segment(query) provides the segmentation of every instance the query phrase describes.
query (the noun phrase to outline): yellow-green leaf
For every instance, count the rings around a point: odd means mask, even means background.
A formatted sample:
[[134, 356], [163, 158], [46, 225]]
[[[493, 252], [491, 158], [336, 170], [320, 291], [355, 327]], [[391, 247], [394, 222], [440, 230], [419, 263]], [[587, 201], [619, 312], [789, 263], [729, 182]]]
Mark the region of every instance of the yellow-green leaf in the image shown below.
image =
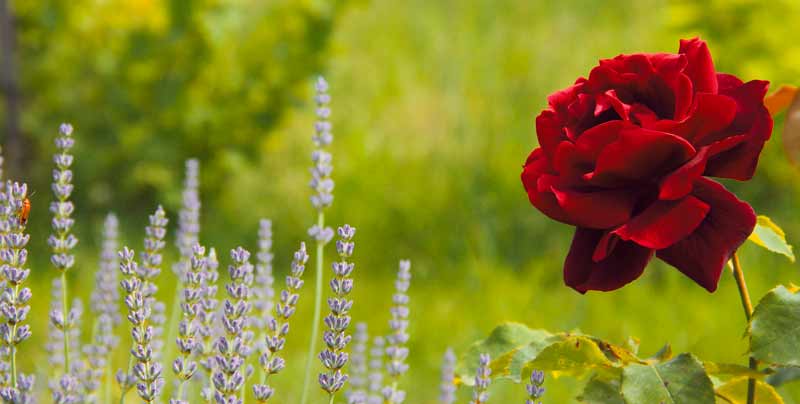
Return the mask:
[[553, 343], [542, 350], [535, 359], [525, 364], [522, 374], [529, 375], [533, 369], [553, 372], [556, 375], [560, 374], [581, 375], [590, 370], [596, 370], [602, 372], [618, 372], [615, 368], [615, 364], [608, 359], [604, 353], [592, 339], [582, 336], [567, 336], [561, 341]]
[[792, 246], [787, 243], [784, 231], [767, 216], [758, 216], [756, 225], [752, 234], [750, 235], [749, 240], [762, 247], [770, 251], [780, 254], [785, 255], [790, 261], [794, 262], [795, 258]]
[[724, 375], [730, 377], [750, 377], [758, 379], [762, 379], [766, 376], [764, 373], [751, 369], [746, 366], [735, 364], [718, 363], [707, 361], [702, 363], [708, 375]]
[[[747, 395], [748, 377], [740, 377], [731, 380], [721, 386], [716, 390], [716, 394], [721, 397], [727, 402], [733, 404], [747, 404]], [[761, 381], [756, 381], [755, 402], [759, 404], [784, 404], [783, 400], [774, 388], [768, 384]]]

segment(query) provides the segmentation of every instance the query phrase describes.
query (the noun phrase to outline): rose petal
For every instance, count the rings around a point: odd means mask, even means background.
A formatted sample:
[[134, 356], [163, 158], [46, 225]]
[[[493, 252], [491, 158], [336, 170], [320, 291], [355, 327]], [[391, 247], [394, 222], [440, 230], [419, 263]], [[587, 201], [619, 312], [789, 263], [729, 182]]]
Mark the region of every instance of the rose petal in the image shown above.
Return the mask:
[[706, 166], [710, 148], [705, 146], [699, 150], [693, 158], [663, 178], [660, 185], [659, 194], [658, 198], [662, 200], [673, 200], [681, 198], [689, 194], [692, 190], [694, 181], [701, 176]]
[[555, 220], [566, 223], [568, 219], [567, 215], [561, 208], [557, 200], [551, 190], [551, 185], [539, 187], [549, 180], [546, 173], [552, 171], [542, 148], [536, 148], [529, 156], [521, 174], [521, 180], [530, 200], [531, 204], [541, 211], [549, 217]]
[[680, 43], [679, 53], [686, 55], [688, 62], [683, 72], [691, 79], [695, 92], [703, 92], [715, 94], [718, 90], [718, 84], [714, 66], [707, 44], [698, 38], [687, 40], [681, 40]]
[[703, 221], [692, 234], [671, 246], [656, 253], [658, 257], [679, 270], [710, 292], [715, 291], [723, 268], [734, 252], [750, 235], [755, 225], [756, 219], [753, 209], [746, 203], [740, 200], [717, 182], [704, 178], [699, 178], [695, 183], [693, 193], [695, 197], [709, 205], [710, 209]]
[[625, 222], [630, 218], [637, 196], [637, 192], [625, 189], [581, 191], [552, 186], [552, 190], [561, 208], [569, 219], [565, 222], [576, 226], [600, 229], [606, 229], [615, 227]]
[[681, 199], [670, 201], [658, 200], [653, 203], [641, 213], [634, 217], [625, 224], [612, 232], [624, 240], [632, 241], [641, 246], [654, 249], [662, 249], [670, 246], [692, 233], [703, 220], [709, 211], [709, 205], [692, 196], [687, 196]]
[[[703, 140], [708, 139], [713, 141], [720, 137], [719, 132], [731, 125], [737, 112], [737, 105], [733, 98], [723, 95], [700, 93], [695, 97], [696, 101], [694, 106], [687, 117], [683, 121], [661, 120], [652, 125], [653, 129], [675, 134], [682, 137], [694, 145], [704, 145], [711, 142]], [[724, 137], [725, 133], [720, 135]]]
[[770, 138], [773, 126], [773, 121], [763, 102], [769, 83], [765, 81], [751, 81], [738, 87], [723, 89], [722, 93], [729, 96], [737, 102], [737, 116], [726, 131], [738, 134], [747, 134], [747, 140], [736, 146], [709, 159], [706, 170], [706, 175], [741, 180], [749, 180], [753, 175], [757, 166], [760, 153], [766, 141]]
[[638, 128], [622, 129], [618, 139], [605, 147], [598, 157], [594, 171], [583, 177], [592, 184], [603, 186], [615, 186], [637, 180], [655, 178], [678, 167], [694, 155], [695, 150], [688, 142], [677, 136], [668, 133]]
[[623, 103], [618, 97], [615, 90], [612, 89], [604, 92], [604, 93], [596, 95], [595, 100], [595, 109], [594, 114], [596, 117], [609, 110], [613, 110], [622, 120], [629, 121], [629, 117], [630, 105]]
[[620, 240], [619, 236], [610, 231], [605, 231], [603, 236], [597, 244], [593, 253], [592, 258], [593, 262], [599, 262], [603, 260], [609, 256], [613, 251], [616, 245]]
[[543, 110], [536, 119], [536, 131], [539, 144], [546, 154], [550, 159], [554, 158], [555, 151], [558, 145], [562, 141], [567, 139], [563, 131], [563, 124], [557, 117], [556, 113], [551, 110]]
[[739, 78], [733, 75], [724, 73], [717, 73], [718, 92], [723, 92], [727, 90], [741, 86], [743, 83]]
[[601, 230], [594, 230], [577, 227], [570, 250], [566, 258], [564, 266], [564, 279], [566, 284], [581, 293], [591, 290], [609, 291], [617, 289], [638, 278], [642, 273], [653, 254], [653, 250], [641, 247], [632, 242], [624, 241], [617, 242], [612, 252], [599, 262], [594, 262], [592, 258], [596, 248], [605, 233]]
[[578, 139], [575, 143], [576, 149], [588, 159], [592, 161], [596, 161], [604, 147], [611, 143], [619, 138], [622, 129], [631, 127], [631, 125], [621, 120], [615, 120], [603, 123], [586, 130]]

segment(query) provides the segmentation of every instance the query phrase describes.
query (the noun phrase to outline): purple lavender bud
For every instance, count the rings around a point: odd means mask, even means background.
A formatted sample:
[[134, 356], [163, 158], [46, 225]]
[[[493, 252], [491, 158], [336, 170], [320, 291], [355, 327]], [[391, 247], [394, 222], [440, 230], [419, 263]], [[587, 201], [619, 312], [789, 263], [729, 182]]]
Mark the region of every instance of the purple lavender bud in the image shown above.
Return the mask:
[[[190, 380], [197, 370], [197, 364], [193, 359], [192, 354], [197, 344], [196, 339], [200, 299], [203, 297], [203, 284], [207, 268], [207, 261], [205, 257], [205, 248], [197, 244], [191, 247], [193, 254], [190, 260], [190, 266], [184, 277], [184, 299], [181, 305], [183, 313], [181, 322], [179, 326], [179, 334], [176, 342], [180, 356], [173, 363], [173, 371], [181, 384], [185, 383]], [[174, 401], [182, 401], [184, 397], [174, 397]]]
[[51, 187], [55, 196], [56, 200], [51, 203], [50, 210], [53, 214], [52, 224], [53, 232], [48, 241], [52, 249], [51, 262], [58, 272], [66, 272], [74, 266], [74, 255], [70, 254], [78, 241], [76, 237], [70, 233], [74, 220], [70, 217], [74, 210], [74, 206], [69, 199], [73, 189], [72, 181], [73, 175], [70, 168], [73, 158], [69, 153], [75, 139], [71, 137], [73, 129], [69, 123], [63, 123], [59, 128], [59, 135], [55, 141], [58, 152], [53, 156], [56, 167], [53, 172], [53, 183]]
[[[307, 253], [305, 243], [301, 243], [299, 250], [294, 253], [291, 265], [291, 273], [286, 279], [286, 289], [281, 291], [281, 301], [274, 306], [275, 314], [268, 322], [268, 332], [264, 340], [264, 349], [259, 358], [259, 363], [266, 376], [276, 374], [284, 368], [285, 362], [279, 355], [285, 344], [285, 338], [289, 330], [288, 320], [294, 312], [299, 296], [299, 290], [303, 283], [299, 278], [303, 275], [306, 263], [309, 257]], [[259, 388], [263, 391], [269, 391], [272, 395], [272, 390], [267, 384], [259, 384]], [[265, 402], [270, 397], [266, 396], [258, 402]]]
[[266, 385], [262, 384], [258, 384], [253, 386], [253, 390], [255, 398], [259, 402], [267, 402], [272, 396], [274, 392], [272, 388]]
[[250, 253], [241, 246], [231, 251], [231, 258], [234, 263], [227, 268], [232, 282], [226, 286], [228, 297], [225, 302], [222, 320], [227, 335], [219, 337], [217, 345], [219, 353], [216, 358], [217, 368], [214, 374], [214, 381], [217, 391], [225, 401], [237, 400], [244, 386], [244, 379], [247, 372], [243, 367], [247, 357], [251, 350], [250, 346], [253, 337], [248, 325], [249, 312], [251, 308], [249, 291], [253, 281], [252, 266], [249, 262]]
[[182, 204], [178, 219], [178, 230], [176, 234], [176, 244], [181, 255], [181, 259], [173, 269], [179, 276], [188, 269], [189, 261], [193, 255], [192, 251], [192, 247], [198, 243], [198, 237], [200, 229], [200, 212], [201, 204], [199, 196], [199, 163], [197, 159], [190, 159], [185, 161], [185, 175], [182, 194]]
[[329, 315], [325, 317], [324, 322], [328, 329], [323, 334], [323, 341], [327, 347], [318, 355], [327, 372], [320, 374], [318, 379], [322, 389], [332, 395], [342, 388], [349, 376], [341, 371], [348, 359], [346, 348], [351, 338], [346, 332], [351, 320], [349, 312], [352, 307], [353, 301], [346, 298], [353, 286], [352, 274], [353, 264], [346, 261], [352, 254], [355, 245], [351, 240], [355, 233], [355, 229], [347, 224], [337, 229], [341, 238], [337, 243], [340, 257], [340, 261], [332, 264], [334, 276], [330, 283], [334, 296], [328, 299], [328, 304], [331, 311]]
[[[314, 192], [310, 199], [313, 207], [320, 212], [332, 204], [334, 183], [330, 176], [332, 171], [331, 156], [324, 149], [331, 144], [333, 137], [331, 132], [332, 126], [329, 120], [330, 115], [328, 86], [323, 78], [319, 77], [315, 85], [316, 93], [315, 100], [317, 104], [317, 121], [314, 126], [315, 132], [312, 138], [316, 148], [312, 153], [312, 164], [310, 186]], [[319, 241], [331, 238], [325, 229], [318, 229], [311, 235]]]
[[[131, 335], [134, 342], [131, 354], [136, 360], [131, 376], [119, 371], [117, 378], [124, 395], [135, 383], [138, 395], [146, 402], [152, 402], [160, 396], [164, 383], [160, 365], [154, 352], [154, 328], [147, 323], [157, 323], [153, 313], [157, 311], [161, 305], [153, 299], [151, 294], [155, 288], [150, 283], [158, 271], [154, 271], [152, 267], [144, 266], [140, 268], [135, 264], [133, 251], [125, 247], [119, 254], [121, 272], [128, 278], [121, 282], [126, 293], [125, 302], [128, 309], [128, 320], [132, 323]], [[165, 224], [163, 209], [159, 208], [150, 219], [151, 225], [155, 226]], [[160, 252], [156, 250], [150, 250], [146, 248], [142, 256], [143, 261]]]
[[[406, 260], [401, 260], [399, 264], [399, 268], [395, 285], [396, 291], [392, 298], [394, 305], [390, 310], [391, 316], [389, 323], [391, 333], [387, 338], [389, 345], [386, 349], [386, 353], [389, 360], [386, 366], [386, 370], [388, 375], [393, 378], [393, 383], [384, 389], [384, 397], [391, 403], [397, 403], [397, 401], [390, 401], [398, 397], [405, 397], [405, 392], [397, 388], [399, 377], [408, 370], [408, 364], [405, 363], [408, 355], [408, 348], [404, 346], [408, 341], [409, 337], [407, 332], [409, 311], [408, 304], [409, 299], [407, 293], [410, 283], [410, 261]], [[386, 395], [386, 389], [392, 390], [390, 395]]]
[[63, 136], [71, 136], [73, 131], [73, 128], [71, 124], [67, 123], [62, 123], [59, 127], [59, 134]]
[[488, 388], [491, 382], [490, 375], [491, 377], [491, 370], [489, 366], [491, 361], [489, 354], [480, 354], [478, 367], [476, 371], [475, 382], [471, 404], [485, 404], [488, 400]]
[[368, 366], [369, 370], [368, 381], [368, 389], [367, 404], [382, 404], [383, 402], [381, 393], [383, 384], [383, 369], [384, 367], [383, 360], [385, 353], [385, 338], [378, 336], [373, 339], [372, 346], [370, 349], [369, 361]]
[[[6, 357], [11, 364], [17, 360], [18, 345], [30, 337], [31, 333], [29, 325], [23, 323], [27, 318], [30, 308], [31, 290], [23, 286], [31, 271], [25, 267], [28, 255], [26, 247], [30, 237], [24, 233], [26, 222], [23, 217], [23, 206], [27, 196], [27, 185], [9, 181], [0, 185], [0, 267], [2, 290], [0, 294], [0, 311], [2, 318], [0, 325], [0, 349], [4, 358], [0, 361], [1, 378], [10, 378], [10, 370]], [[3, 394], [20, 402], [30, 402], [30, 391], [25, 391], [18, 383], [15, 389], [3, 390]]]
[[[538, 370], [534, 370], [531, 374], [530, 379], [530, 384], [526, 384], [526, 390], [529, 397], [525, 404], [537, 404], [536, 400], [542, 398], [545, 392], [545, 388], [543, 387], [544, 379], [544, 372]], [[538, 404], [541, 404], [541, 401], [538, 401]]]
[[455, 366], [456, 358], [452, 348], [447, 348], [443, 358], [441, 370], [440, 402], [443, 404], [452, 404], [455, 402], [456, 396], [455, 398], [456, 387], [454, 383], [455, 377]]
[[[273, 270], [272, 266], [273, 256], [271, 251], [272, 245], [272, 224], [270, 220], [262, 219], [259, 224], [258, 239], [258, 253], [256, 254], [257, 262], [255, 266], [255, 272], [254, 285], [252, 289], [254, 300], [253, 306], [254, 312], [251, 318], [254, 328], [260, 331], [262, 340], [265, 337], [264, 332], [272, 317], [271, 313], [273, 309], [275, 296]], [[259, 344], [259, 348], [263, 351], [263, 344]]]

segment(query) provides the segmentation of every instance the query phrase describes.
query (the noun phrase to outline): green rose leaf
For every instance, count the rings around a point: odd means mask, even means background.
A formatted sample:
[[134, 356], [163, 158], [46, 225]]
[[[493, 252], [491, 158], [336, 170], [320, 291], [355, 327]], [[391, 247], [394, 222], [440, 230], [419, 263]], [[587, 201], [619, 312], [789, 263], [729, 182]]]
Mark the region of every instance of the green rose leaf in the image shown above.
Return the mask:
[[713, 386], [700, 361], [690, 354], [682, 354], [669, 361], [650, 365], [630, 364], [623, 369], [621, 390], [626, 403], [630, 404], [647, 403], [680, 404], [715, 404], [715, 396]]
[[587, 371], [594, 370], [603, 375], [619, 375], [619, 366], [610, 360], [594, 340], [586, 336], [568, 335], [563, 340], [553, 343], [545, 348], [532, 360], [525, 364], [521, 374], [523, 378], [530, 374], [534, 369], [550, 372], [555, 375], [566, 374], [576, 376], [584, 375]]
[[749, 240], [762, 247], [770, 251], [780, 254], [785, 255], [791, 262], [795, 262], [792, 246], [787, 243], [784, 231], [767, 216], [761, 215], [757, 217], [757, 222], [753, 232], [750, 236]]
[[788, 366], [790, 367], [782, 367], [775, 369], [775, 373], [770, 375], [766, 378], [766, 382], [771, 385], [777, 387], [782, 385], [788, 383], [800, 380], [800, 367]]
[[618, 379], [607, 380], [603, 380], [594, 376], [587, 384], [584, 388], [583, 393], [577, 399], [581, 402], [589, 404], [626, 404], [620, 392], [620, 383]]
[[[747, 404], [747, 399], [748, 377], [739, 377], [731, 380], [721, 386], [717, 389], [716, 394], [721, 398], [723, 402], [734, 404]], [[755, 392], [755, 402], [759, 404], [784, 404], [782, 399], [774, 388], [768, 384], [757, 380]]]
[[800, 294], [797, 287], [788, 288], [783, 286], [779, 286], [766, 294], [755, 308], [750, 325], [750, 353], [757, 359], [767, 363], [788, 366], [800, 366], [800, 305]]
[[522, 324], [509, 322], [496, 327], [486, 339], [475, 342], [461, 359], [457, 373], [457, 382], [466, 385], [473, 385], [478, 362], [478, 358], [481, 353], [487, 353], [493, 358], [490, 366], [493, 378], [502, 378], [509, 377], [517, 381], [521, 380], [519, 376], [522, 365], [528, 360], [533, 357], [553, 338], [553, 334], [543, 330], [531, 329]]

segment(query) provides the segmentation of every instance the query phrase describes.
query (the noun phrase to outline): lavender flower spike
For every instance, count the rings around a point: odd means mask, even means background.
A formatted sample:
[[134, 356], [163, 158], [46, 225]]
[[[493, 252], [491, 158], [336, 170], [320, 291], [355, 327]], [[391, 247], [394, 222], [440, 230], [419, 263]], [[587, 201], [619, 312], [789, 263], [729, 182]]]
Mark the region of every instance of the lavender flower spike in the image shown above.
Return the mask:
[[383, 359], [385, 355], [385, 339], [380, 336], [373, 338], [372, 346], [370, 352], [368, 383], [369, 384], [367, 400], [367, 404], [382, 404], [383, 400], [381, 391], [383, 387]]
[[319, 355], [320, 360], [327, 371], [319, 374], [319, 382], [322, 389], [332, 397], [343, 387], [349, 377], [342, 369], [347, 363], [349, 358], [346, 348], [352, 338], [346, 333], [351, 321], [349, 313], [354, 302], [346, 298], [353, 289], [352, 273], [355, 265], [347, 261], [352, 255], [355, 245], [353, 241], [356, 229], [347, 224], [338, 228], [339, 239], [336, 244], [337, 250], [341, 260], [332, 264], [334, 276], [330, 283], [334, 297], [328, 299], [330, 314], [325, 317], [325, 323], [328, 329], [323, 333], [323, 338], [326, 348]]
[[488, 388], [491, 381], [490, 377], [491, 373], [489, 366], [491, 359], [489, 354], [481, 354], [479, 358], [479, 365], [476, 371], [475, 382], [471, 404], [485, 404], [488, 400]]
[[254, 313], [252, 318], [254, 327], [261, 332], [260, 338], [262, 339], [265, 335], [266, 329], [272, 317], [271, 314], [274, 304], [274, 281], [272, 263], [274, 257], [271, 251], [273, 242], [272, 237], [272, 222], [266, 218], [259, 221], [257, 262], [255, 268], [255, 282], [253, 290], [254, 298]]
[[392, 296], [394, 305], [391, 309], [391, 318], [389, 325], [392, 332], [387, 338], [389, 345], [385, 351], [389, 360], [385, 369], [393, 382], [382, 390], [385, 403], [398, 404], [403, 402], [405, 398], [405, 391], [398, 389], [399, 378], [409, 369], [406, 361], [409, 352], [406, 345], [410, 337], [407, 332], [409, 312], [409, 297], [407, 293], [410, 283], [411, 276], [410, 269], [410, 260], [401, 260], [395, 284], [396, 293]]
[[542, 402], [537, 400], [543, 397], [545, 390], [543, 386], [544, 380], [544, 372], [538, 370], [534, 370], [531, 374], [530, 379], [530, 384], [526, 384], [526, 388], [529, 399], [526, 400], [526, 404], [542, 404]]
[[451, 348], [447, 348], [443, 358], [441, 372], [440, 403], [445, 404], [452, 404], [455, 402], [456, 396], [455, 398], [456, 387], [454, 383], [455, 375], [455, 368], [456, 356]]
[[176, 234], [176, 243], [180, 253], [181, 259], [176, 269], [179, 274], [187, 270], [193, 256], [193, 251], [194, 247], [198, 242], [200, 227], [200, 211], [201, 203], [199, 197], [199, 163], [197, 159], [188, 159], [185, 163], [185, 175], [182, 196], [182, 205], [178, 219], [178, 230]]
[[332, 142], [331, 124], [329, 120], [331, 111], [328, 106], [330, 99], [328, 92], [328, 83], [320, 76], [315, 84], [316, 94], [315, 99], [317, 106], [316, 112], [318, 120], [315, 124], [315, 133], [312, 139], [315, 145], [315, 149], [312, 153], [312, 162], [310, 186], [314, 192], [310, 198], [312, 205], [317, 211], [317, 221], [308, 231], [309, 235], [316, 240], [314, 303], [312, 326], [307, 354], [307, 359], [300, 404], [307, 404], [312, 382], [313, 355], [317, 352], [317, 346], [322, 306], [322, 286], [325, 246], [333, 237], [333, 230], [325, 225], [325, 209], [331, 205], [333, 201], [334, 182], [331, 177], [333, 167], [331, 163], [332, 155], [324, 149]]
[[30, 237], [25, 232], [25, 221], [21, 216], [23, 204], [27, 197], [27, 185], [8, 181], [4, 189], [0, 194], [0, 205], [4, 211], [2, 216], [7, 219], [1, 224], [3, 235], [2, 244], [0, 250], [0, 260], [2, 264], [0, 272], [6, 285], [6, 290], [0, 297], [0, 311], [3, 321], [0, 325], [0, 340], [2, 344], [2, 349], [10, 353], [10, 388], [14, 390], [5, 393], [24, 399], [28, 394], [21, 382], [21, 376], [16, 366], [17, 346], [31, 336], [30, 326], [22, 323], [26, 320], [30, 307], [29, 302], [32, 296], [30, 289], [23, 286], [30, 273], [30, 269], [25, 268], [28, 253], [26, 247]]
[[365, 322], [360, 322], [355, 325], [354, 343], [351, 358], [350, 390], [345, 393], [349, 403], [358, 402], [362, 403], [366, 402], [367, 396], [367, 345], [369, 341], [368, 328]]
[[[181, 258], [171, 267], [177, 277], [176, 288], [172, 301], [169, 322], [167, 328], [167, 341], [175, 341], [179, 325], [183, 292], [185, 274], [190, 268], [194, 246], [198, 244], [200, 225], [199, 221], [200, 215], [200, 202], [198, 189], [199, 185], [199, 163], [197, 159], [188, 159], [185, 163], [185, 175], [182, 193], [182, 204], [178, 217], [178, 227], [175, 241]], [[166, 350], [167, 357], [171, 358], [174, 354], [174, 346], [170, 344]], [[159, 304], [158, 309], [163, 308]]]
[[152, 327], [153, 334], [151, 344], [153, 359], [159, 362], [164, 344], [163, 337], [163, 327], [165, 320], [165, 308], [163, 302], [159, 302], [155, 297], [157, 291], [156, 280], [161, 273], [162, 259], [162, 251], [165, 246], [166, 228], [168, 221], [163, 207], [159, 205], [154, 213], [149, 216], [149, 224], [145, 229], [144, 250], [140, 255], [142, 265], [138, 267], [140, 277], [142, 281], [142, 293], [150, 310], [152, 311], [149, 323]]
[[[119, 339], [114, 333], [114, 327], [121, 322], [119, 305], [118, 274], [119, 263], [117, 254], [118, 246], [118, 219], [113, 213], [109, 213], [106, 217], [104, 224], [102, 248], [99, 267], [95, 274], [95, 287], [91, 294], [90, 301], [90, 309], [94, 316], [93, 335], [93, 340], [82, 348], [86, 361], [86, 367], [80, 379], [83, 385], [85, 395], [84, 399], [88, 402], [107, 402], [111, 401], [110, 369], [112, 353], [118, 344]], [[103, 383], [104, 378], [106, 381], [102, 399], [97, 392]]]
[[[146, 284], [141, 276], [142, 272], [135, 260], [134, 251], [124, 247], [120, 254], [120, 270], [125, 278], [121, 283], [122, 288], [126, 292], [125, 303], [128, 309], [128, 319], [132, 326], [131, 334], [133, 341], [131, 352], [136, 363], [132, 368], [132, 372], [138, 382], [136, 385], [138, 394], [146, 403], [150, 404], [158, 400], [164, 385], [161, 366], [153, 357], [153, 350], [151, 344], [153, 337], [152, 327], [149, 323], [152, 312], [151, 306], [148, 302], [145, 288]], [[117, 377], [123, 387], [123, 398], [128, 388], [131, 377], [124, 374]]]
[[[265, 351], [259, 356], [259, 362], [264, 373], [268, 376], [279, 373], [285, 367], [285, 360], [278, 355], [283, 350], [289, 330], [289, 319], [294, 314], [299, 297], [299, 292], [305, 282], [301, 279], [305, 270], [305, 265], [309, 257], [307, 253], [305, 243], [301, 243], [299, 250], [294, 253], [290, 273], [286, 278], [286, 284], [285, 289], [281, 291], [279, 301], [274, 308], [274, 315], [268, 325], [269, 332], [265, 339]], [[267, 403], [274, 393], [273, 388], [268, 385], [265, 378], [265, 383], [259, 383], [253, 386], [253, 392], [258, 403]]]
[[183, 297], [181, 306], [183, 317], [179, 327], [179, 336], [176, 341], [180, 356], [173, 363], [173, 371], [180, 382], [174, 400], [170, 400], [170, 404], [189, 404], [183, 398], [183, 394], [186, 383], [190, 380], [197, 370], [197, 364], [191, 356], [197, 344], [197, 319], [203, 292], [203, 278], [205, 277], [206, 267], [205, 248], [195, 243], [189, 269], [184, 274], [183, 285], [184, 283]]
[[219, 335], [218, 324], [219, 317], [217, 316], [218, 308], [217, 290], [218, 288], [216, 284], [219, 277], [218, 268], [219, 264], [215, 248], [210, 248], [207, 259], [206, 271], [203, 278], [203, 286], [202, 290], [203, 294], [198, 313], [199, 327], [198, 331], [200, 335], [201, 342], [199, 346], [199, 362], [206, 374], [207, 380], [203, 382], [203, 387], [201, 391], [204, 402], [211, 403], [214, 399], [212, 378], [215, 366], [214, 343], [215, 337]]
[[[52, 250], [51, 262], [60, 275], [63, 290], [62, 297], [62, 306], [60, 311], [61, 319], [52, 324], [64, 332], [64, 341], [65, 359], [63, 375], [70, 372], [69, 338], [70, 336], [68, 330], [73, 327], [68, 321], [69, 308], [68, 303], [69, 288], [68, 287], [66, 273], [74, 264], [75, 259], [71, 252], [79, 240], [70, 232], [75, 222], [71, 217], [74, 210], [74, 205], [69, 199], [74, 188], [72, 184], [73, 173], [70, 168], [73, 162], [73, 156], [69, 153], [75, 141], [72, 135], [73, 129], [70, 124], [64, 123], [59, 127], [59, 136], [54, 140], [57, 152], [54, 156], [54, 162], [56, 167], [53, 171], [53, 180], [52, 189], [56, 200], [50, 204], [50, 210], [53, 215], [52, 223], [53, 233], [48, 239], [48, 243]], [[55, 319], [56, 315], [50, 318]]]
[[228, 296], [224, 303], [222, 320], [226, 335], [220, 337], [217, 342], [218, 355], [216, 356], [217, 368], [214, 373], [213, 380], [215, 390], [215, 399], [217, 403], [236, 404], [244, 401], [238, 396], [242, 395], [246, 377], [249, 371], [243, 368], [247, 357], [251, 351], [252, 333], [248, 325], [251, 308], [250, 297], [250, 289], [253, 281], [252, 266], [249, 262], [250, 253], [241, 247], [231, 250], [231, 258], [234, 263], [227, 268], [232, 282], [226, 285], [226, 289]]
[[328, 84], [323, 77], [318, 77], [315, 87], [317, 92], [315, 98], [317, 106], [316, 114], [318, 119], [315, 125], [315, 133], [312, 140], [316, 148], [312, 154], [312, 161], [314, 164], [311, 169], [312, 179], [309, 185], [315, 193], [311, 198], [312, 206], [320, 212], [332, 204], [334, 183], [330, 176], [333, 168], [331, 164], [332, 159], [330, 154], [324, 149], [332, 143], [333, 137], [331, 131], [332, 125], [329, 119], [331, 111], [328, 105], [330, 101], [330, 96], [328, 93]]

